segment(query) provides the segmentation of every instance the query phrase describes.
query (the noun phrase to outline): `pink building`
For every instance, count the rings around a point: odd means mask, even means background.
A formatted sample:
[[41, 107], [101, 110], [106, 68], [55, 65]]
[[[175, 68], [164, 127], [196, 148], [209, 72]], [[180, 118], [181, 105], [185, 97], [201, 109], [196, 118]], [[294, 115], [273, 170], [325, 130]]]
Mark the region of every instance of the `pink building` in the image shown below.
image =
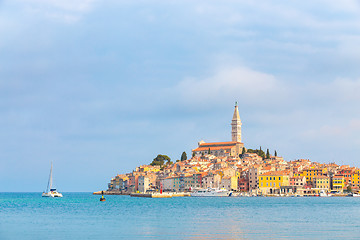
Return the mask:
[[290, 180], [290, 186], [300, 187], [304, 187], [306, 184], [306, 178], [304, 175], [303, 177], [299, 176], [300, 177], [291, 177]]

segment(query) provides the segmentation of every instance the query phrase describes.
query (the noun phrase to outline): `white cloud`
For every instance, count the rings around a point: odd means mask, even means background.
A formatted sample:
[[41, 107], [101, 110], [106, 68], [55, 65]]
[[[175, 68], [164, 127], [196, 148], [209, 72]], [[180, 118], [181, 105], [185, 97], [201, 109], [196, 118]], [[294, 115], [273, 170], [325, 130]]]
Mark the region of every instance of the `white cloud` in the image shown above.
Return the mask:
[[203, 104], [212, 104], [222, 102], [234, 101], [235, 100], [248, 102], [250, 104], [258, 104], [262, 102], [276, 101], [285, 97], [284, 88], [276, 78], [269, 74], [258, 72], [242, 66], [232, 66], [228, 67], [221, 67], [211, 76], [203, 78], [186, 78], [177, 85], [176, 90], [181, 94], [182, 100], [188, 103]]
[[66, 22], [71, 23], [78, 21], [83, 15], [91, 11], [96, 0], [18, 0], [24, 7], [30, 13], [38, 15], [42, 15], [46, 17]]
[[330, 141], [331, 145], [336, 144], [340, 145], [345, 144], [352, 145], [356, 145], [360, 143], [360, 138], [359, 134], [360, 128], [360, 119], [352, 119], [344, 123], [340, 122], [336, 124], [326, 124], [319, 127], [319, 126], [309, 129], [305, 131], [300, 134], [303, 138], [307, 139], [312, 142], [317, 142], [320, 140], [324, 144]]
[[331, 107], [334, 104], [344, 106], [345, 103], [347, 107], [352, 106], [356, 108], [360, 103], [360, 94], [359, 96], [360, 88], [360, 79], [338, 78], [333, 81], [324, 83], [312, 83], [305, 87], [304, 91], [308, 91], [308, 95], [311, 94], [313, 99], [319, 98], [318, 99], [328, 103]]

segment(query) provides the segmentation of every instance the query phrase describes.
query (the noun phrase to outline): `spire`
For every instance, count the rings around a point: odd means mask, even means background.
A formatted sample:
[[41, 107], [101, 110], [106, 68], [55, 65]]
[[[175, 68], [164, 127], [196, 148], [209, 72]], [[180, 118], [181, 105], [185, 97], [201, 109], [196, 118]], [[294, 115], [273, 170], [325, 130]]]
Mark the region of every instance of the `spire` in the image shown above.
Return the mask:
[[238, 108], [237, 102], [235, 102], [235, 108], [233, 116], [233, 119], [231, 120], [236, 121], [241, 121], [240, 118]]
[[239, 114], [238, 105], [236, 101], [235, 103], [235, 108], [233, 116], [231, 125], [232, 127], [231, 136], [232, 134], [232, 141], [239, 142], [241, 142], [241, 124], [242, 126], [241, 120]]

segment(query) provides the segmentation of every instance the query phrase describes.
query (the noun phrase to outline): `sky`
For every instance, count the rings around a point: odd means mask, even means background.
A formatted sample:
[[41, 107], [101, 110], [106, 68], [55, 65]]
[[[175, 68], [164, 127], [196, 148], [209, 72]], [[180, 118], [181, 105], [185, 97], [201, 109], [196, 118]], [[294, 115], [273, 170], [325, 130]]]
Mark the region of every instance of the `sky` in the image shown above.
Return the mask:
[[237, 1], [187, 0], [160, 1], [150, 0], [127, 1], [117, 0], [0, 0], [0, 192], [40, 192], [46, 189], [51, 161], [54, 165], [54, 183], [60, 192], [103, 190], [116, 174], [130, 172], [140, 165], [149, 163], [159, 154], [166, 154], [175, 162], [185, 150], [189, 157], [200, 139], [206, 142], [231, 140], [231, 118], [237, 100], [242, 124], [242, 137], [246, 148], [258, 148], [274, 150], [287, 161], [303, 158], [322, 163], [332, 162], [359, 167], [360, 137], [360, 0], [268, 1], [241, 0]]

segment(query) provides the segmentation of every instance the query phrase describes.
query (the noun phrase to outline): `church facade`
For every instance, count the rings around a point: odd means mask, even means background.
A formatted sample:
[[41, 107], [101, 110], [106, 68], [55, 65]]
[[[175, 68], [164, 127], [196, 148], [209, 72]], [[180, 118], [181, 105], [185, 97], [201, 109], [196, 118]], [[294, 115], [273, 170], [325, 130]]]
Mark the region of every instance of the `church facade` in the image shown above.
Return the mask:
[[244, 144], [241, 142], [242, 138], [241, 133], [241, 129], [242, 123], [239, 114], [237, 103], [236, 102], [234, 112], [231, 124], [231, 131], [232, 141], [226, 142], [217, 142], [207, 143], [203, 141], [200, 141], [197, 148], [192, 150], [193, 154], [196, 156], [200, 156], [209, 154], [222, 157], [223, 156], [228, 156], [239, 157], [239, 154], [241, 154], [244, 147]]

